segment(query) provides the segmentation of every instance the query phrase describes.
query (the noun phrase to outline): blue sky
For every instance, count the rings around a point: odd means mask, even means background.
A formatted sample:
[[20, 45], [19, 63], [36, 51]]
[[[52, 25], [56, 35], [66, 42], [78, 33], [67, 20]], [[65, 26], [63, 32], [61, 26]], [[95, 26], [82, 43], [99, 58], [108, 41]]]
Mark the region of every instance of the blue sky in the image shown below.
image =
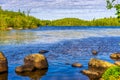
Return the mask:
[[99, 18], [106, 17], [115, 16], [115, 11], [114, 9], [110, 10], [107, 10], [106, 7], [106, 0], [0, 0], [0, 7], [1, 5], [3, 9], [11, 10], [15, 11], [19, 11], [17, 10], [20, 9], [23, 11], [31, 10], [30, 13], [31, 11], [30, 15], [32, 15], [38, 18], [42, 19], [46, 19], [50, 20], [63, 18], [68, 17], [72, 17], [79, 18], [83, 19], [88, 20], [95, 18]]

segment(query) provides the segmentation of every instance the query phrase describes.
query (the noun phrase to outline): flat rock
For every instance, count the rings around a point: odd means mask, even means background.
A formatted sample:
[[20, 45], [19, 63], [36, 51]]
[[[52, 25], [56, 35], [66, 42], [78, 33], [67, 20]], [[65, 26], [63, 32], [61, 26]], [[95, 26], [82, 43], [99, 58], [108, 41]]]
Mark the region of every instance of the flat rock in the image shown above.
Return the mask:
[[78, 68], [82, 67], [82, 64], [75, 62], [77, 63], [73, 63], [72, 66], [73, 67], [80, 67]]
[[116, 60], [120, 60], [120, 53], [114, 53], [110, 55], [110, 58]]
[[30, 72], [34, 70], [34, 67], [32, 66], [23, 65], [23, 66], [16, 67], [16, 72], [20, 73], [23, 72]]
[[98, 72], [87, 70], [83, 70], [82, 73], [86, 75], [91, 79], [89, 80], [97, 80], [101, 77]]
[[40, 50], [39, 53], [42, 54], [49, 52], [50, 51], [44, 50]]
[[82, 70], [83, 74], [87, 75], [90, 79], [91, 80], [99, 80], [102, 76], [103, 73], [109, 68], [113, 66], [117, 66], [114, 64], [110, 63], [106, 61], [93, 58], [91, 59], [90, 60], [88, 64], [88, 70], [83, 70], [83, 72]]
[[104, 71], [110, 67], [115, 66], [115, 64], [110, 63], [106, 61], [97, 59], [96, 58], [92, 58], [92, 60], [91, 58], [88, 64], [89, 68], [90, 69], [100, 71]]

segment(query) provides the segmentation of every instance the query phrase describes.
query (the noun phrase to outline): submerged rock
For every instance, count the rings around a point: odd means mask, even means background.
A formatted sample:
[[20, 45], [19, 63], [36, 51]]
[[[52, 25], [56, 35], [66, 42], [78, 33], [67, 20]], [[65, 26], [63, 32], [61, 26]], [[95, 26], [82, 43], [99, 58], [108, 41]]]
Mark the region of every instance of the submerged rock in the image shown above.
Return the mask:
[[87, 75], [90, 79], [91, 80], [99, 80], [99, 78], [101, 78], [103, 73], [109, 68], [113, 66], [115, 66], [115, 64], [110, 63], [106, 61], [101, 60], [93, 58], [91, 59], [90, 60], [88, 64], [88, 70], [83, 70], [83, 72], [82, 70], [83, 74]]
[[110, 58], [116, 60], [120, 60], [120, 53], [114, 53], [110, 55]]
[[1, 51], [0, 54], [0, 73], [7, 72], [8, 70], [8, 63], [7, 59]]
[[25, 57], [24, 60], [24, 65], [22, 66], [16, 67], [16, 72], [23, 72], [36, 70], [47, 69], [48, 68], [48, 64], [47, 60], [44, 55], [38, 53], [36, 54], [31, 54]]
[[39, 53], [41, 54], [48, 53], [50, 51], [44, 50], [40, 50]]
[[92, 50], [92, 53], [93, 55], [97, 55], [98, 53], [96, 50]]
[[50, 51], [44, 50], [40, 50], [39, 53], [42, 54], [49, 52]]
[[72, 66], [73, 67], [80, 67], [78, 68], [82, 67], [82, 64], [75, 62], [77, 63], [73, 63]]

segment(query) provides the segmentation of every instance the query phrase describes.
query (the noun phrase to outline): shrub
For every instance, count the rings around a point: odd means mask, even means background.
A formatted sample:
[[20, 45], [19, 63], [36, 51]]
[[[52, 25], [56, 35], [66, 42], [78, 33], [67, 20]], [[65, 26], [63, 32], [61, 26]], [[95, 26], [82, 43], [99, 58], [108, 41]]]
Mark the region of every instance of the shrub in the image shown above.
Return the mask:
[[115, 67], [111, 67], [105, 71], [105, 72], [102, 76], [103, 79], [106, 80], [120, 80], [120, 67], [118, 66], [113, 66]]

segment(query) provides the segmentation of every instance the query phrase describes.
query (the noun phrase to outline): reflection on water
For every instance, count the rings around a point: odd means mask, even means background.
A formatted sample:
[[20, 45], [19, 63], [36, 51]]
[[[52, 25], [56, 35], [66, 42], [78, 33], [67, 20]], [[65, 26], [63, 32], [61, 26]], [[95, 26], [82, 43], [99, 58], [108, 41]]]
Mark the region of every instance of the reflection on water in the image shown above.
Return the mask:
[[[31, 72], [18, 73], [17, 74], [17, 75], [29, 77], [30, 79], [31, 80], [40, 80], [42, 76], [44, 76], [46, 74], [47, 70], [48, 69], [44, 70], [38, 70]], [[0, 78], [0, 80], [1, 80], [1, 79]]]
[[0, 80], [8, 80], [8, 73], [7, 72], [5, 73], [0, 74]]
[[[53, 43], [58, 42], [63, 40], [78, 39], [93, 37], [111, 37], [111, 36], [115, 37], [118, 36], [116, 37], [120, 36], [120, 28], [108, 28], [110, 29], [106, 28], [99, 28], [95, 27], [97, 28], [87, 28], [83, 29], [85, 28], [80, 29], [82, 28], [78, 29], [80, 28], [74, 30], [74, 28], [69, 30], [65, 29], [67, 30], [39, 30], [40, 29], [36, 30], [21, 30], [5, 31], [1, 31], [0, 34], [0, 44], [22, 44], [20, 43], [24, 44], [25, 43], [27, 44], [38, 43], [36, 44], [41, 43]], [[64, 27], [62, 28], [64, 29]]]
[[[120, 52], [120, 28], [114, 28], [116, 29], [110, 28], [78, 28], [74, 29], [74, 27], [69, 29], [65, 28], [65, 31], [64, 28], [63, 28], [59, 30], [54, 28], [44, 30], [44, 28], [40, 29], [30, 30], [16, 30], [0, 32], [0, 51], [2, 51], [4, 53], [8, 60], [8, 64], [9, 68], [8, 76], [6, 75], [5, 79], [10, 78], [7, 80], [29, 80], [29, 78], [35, 80], [36, 78], [40, 80], [40, 79], [43, 80], [89, 80], [88, 77], [80, 73], [81, 70], [89, 68], [88, 67], [88, 63], [89, 59], [94, 57], [91, 52], [92, 50], [96, 50], [100, 52], [99, 53], [96, 57], [100, 59], [105, 60], [112, 62], [114, 62], [114, 61], [110, 59], [109, 55], [114, 52]], [[49, 68], [48, 71], [40, 71], [29, 73], [29, 72], [21, 74], [16, 74], [14, 70], [15, 68], [16, 67], [23, 64], [24, 57], [30, 54], [39, 52], [41, 50], [47, 50], [50, 52], [43, 54], [45, 55], [47, 59], [49, 64]], [[66, 63], [67, 63], [71, 64], [75, 62], [79, 62], [84, 65], [83, 66], [82, 68], [74, 68], [70, 66], [72, 65], [66, 65]]]
[[30, 32], [14, 30], [15, 31], [1, 31], [0, 34], [0, 44], [20, 44], [22, 43], [33, 42], [31, 41], [35, 39], [34, 33]]

